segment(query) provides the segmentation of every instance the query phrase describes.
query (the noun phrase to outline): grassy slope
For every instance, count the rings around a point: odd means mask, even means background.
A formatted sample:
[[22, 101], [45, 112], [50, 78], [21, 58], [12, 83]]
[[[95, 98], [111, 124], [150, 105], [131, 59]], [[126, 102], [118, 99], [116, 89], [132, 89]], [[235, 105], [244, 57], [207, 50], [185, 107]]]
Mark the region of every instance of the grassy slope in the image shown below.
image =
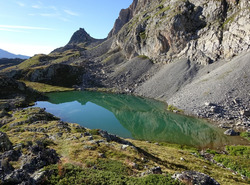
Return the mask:
[[57, 86], [54, 86], [42, 83], [35, 82], [25, 81], [21, 81], [23, 82], [27, 85], [26, 86], [31, 88], [37, 91], [44, 93], [53, 92], [57, 92], [72, 91], [75, 89], [73, 88], [69, 88]]

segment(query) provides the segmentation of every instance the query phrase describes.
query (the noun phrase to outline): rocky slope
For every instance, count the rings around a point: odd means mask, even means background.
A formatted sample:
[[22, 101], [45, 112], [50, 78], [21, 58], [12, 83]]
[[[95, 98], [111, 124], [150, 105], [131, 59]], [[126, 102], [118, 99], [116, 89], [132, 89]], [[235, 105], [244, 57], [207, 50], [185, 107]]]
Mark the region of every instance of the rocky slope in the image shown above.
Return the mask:
[[[168, 1], [157, 1], [135, 0], [131, 6], [127, 9], [122, 11], [110, 34], [111, 38], [109, 40], [112, 44], [108, 52], [89, 58], [92, 62], [91, 79], [97, 79], [100, 86], [118, 89], [118, 91], [127, 92], [143, 96], [159, 99], [178, 107], [188, 113], [215, 120], [217, 122], [227, 122], [221, 127], [233, 127], [237, 122], [238, 128], [245, 129], [249, 129], [249, 74], [250, 70], [249, 65], [250, 59], [249, 55], [250, 47], [250, 16], [250, 4], [248, 0], [232, 1], [198, 1], [194, 0], [186, 1], [180, 1], [176, 0]], [[104, 47], [100, 46], [94, 50], [97, 51]]]

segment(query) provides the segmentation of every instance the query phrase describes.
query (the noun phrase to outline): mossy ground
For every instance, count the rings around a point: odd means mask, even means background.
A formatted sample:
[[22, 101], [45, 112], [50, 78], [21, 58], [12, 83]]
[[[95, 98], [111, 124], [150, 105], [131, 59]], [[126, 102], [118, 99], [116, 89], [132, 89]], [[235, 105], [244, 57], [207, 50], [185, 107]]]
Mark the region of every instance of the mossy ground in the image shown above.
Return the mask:
[[[47, 113], [39, 108], [29, 108], [8, 113], [12, 115], [7, 123], [0, 130], [6, 132], [14, 146], [20, 143], [26, 143], [39, 141], [43, 141], [47, 147], [55, 149], [62, 161], [58, 164], [46, 167], [44, 168], [54, 170], [53, 176], [45, 181], [49, 184], [79, 184], [156, 184], [180, 184], [170, 178], [171, 174], [188, 170], [192, 170], [202, 172], [214, 178], [221, 184], [231, 185], [238, 184], [248, 184], [248, 181], [242, 179], [240, 174], [233, 174], [232, 170], [222, 168], [200, 157], [198, 151], [194, 148], [185, 147], [178, 145], [163, 143], [157, 144], [143, 141], [133, 140], [129, 140], [135, 147], [128, 146], [124, 149], [121, 144], [114, 142], [107, 142], [104, 138], [99, 135], [98, 130], [91, 130], [81, 127], [76, 124], [69, 124], [65, 127], [59, 127], [60, 120]], [[228, 147], [227, 150], [234, 161], [238, 161], [239, 156], [249, 160], [249, 147], [244, 148], [238, 147], [237, 149]], [[160, 166], [163, 173], [162, 175], [152, 175], [141, 177], [141, 173], [155, 166]], [[11, 164], [15, 167], [20, 166], [21, 160]], [[89, 136], [84, 136], [84, 132], [88, 132], [92, 134], [92, 138]], [[238, 166], [242, 166], [243, 160], [239, 160]], [[249, 171], [249, 167], [247, 162], [244, 168]], [[217, 155], [224, 157], [221, 153]], [[25, 152], [25, 147], [22, 152]], [[34, 122], [34, 120], [41, 120]], [[61, 133], [59, 137], [58, 133]]]

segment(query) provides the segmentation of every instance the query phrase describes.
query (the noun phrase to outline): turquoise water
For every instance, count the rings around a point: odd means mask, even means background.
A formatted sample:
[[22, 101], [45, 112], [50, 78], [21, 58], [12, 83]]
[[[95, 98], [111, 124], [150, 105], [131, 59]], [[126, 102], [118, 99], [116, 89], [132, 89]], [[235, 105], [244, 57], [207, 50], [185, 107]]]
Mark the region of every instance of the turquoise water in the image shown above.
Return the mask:
[[217, 148], [227, 144], [236, 144], [244, 141], [236, 137], [232, 138], [224, 135], [222, 130], [203, 120], [173, 113], [166, 110], [167, 106], [166, 104], [158, 101], [128, 95], [114, 94], [95, 92], [61, 92], [59, 93], [50, 93], [46, 95], [49, 97], [48, 101], [38, 101], [35, 106], [38, 107], [46, 108], [46, 111], [51, 113], [59, 117], [64, 121], [68, 122], [77, 123], [85, 127], [92, 129], [102, 129], [122, 137], [157, 142], [166, 142], [192, 146], [200, 148]]

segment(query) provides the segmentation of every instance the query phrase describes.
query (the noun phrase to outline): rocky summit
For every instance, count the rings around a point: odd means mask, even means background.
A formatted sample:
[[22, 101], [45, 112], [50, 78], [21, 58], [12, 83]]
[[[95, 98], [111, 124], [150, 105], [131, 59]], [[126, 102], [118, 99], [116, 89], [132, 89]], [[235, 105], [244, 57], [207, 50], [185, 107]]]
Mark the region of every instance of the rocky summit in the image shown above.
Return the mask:
[[[1, 174], [2, 183], [48, 183], [53, 184], [62, 183], [67, 184], [73, 178], [67, 174], [75, 174], [75, 183], [96, 183], [93, 179], [107, 183], [107, 176], [114, 182], [126, 184], [146, 184], [146, 182], [168, 182], [172, 184], [186, 183], [193, 184], [247, 184], [249, 176], [249, 164], [245, 163], [249, 157], [249, 147], [228, 146], [224, 151], [219, 152], [210, 150], [195, 152], [184, 150], [182, 146], [178, 149], [160, 144], [136, 141], [127, 141], [99, 130], [90, 130], [63, 122], [42, 110], [26, 109], [19, 108], [27, 106], [33, 101], [44, 97], [32, 88], [45, 92], [53, 91], [68, 90], [96, 90], [130, 94], [157, 99], [166, 102], [173, 111], [208, 119], [224, 129], [226, 135], [238, 135], [244, 131], [243, 135], [249, 138], [250, 125], [250, 0], [134, 0], [130, 7], [121, 10], [113, 28], [105, 39], [94, 39], [82, 28], [75, 32], [68, 43], [64, 46], [56, 49], [48, 55], [39, 54], [16, 65], [1, 65], [0, 78], [1, 95], [0, 108], [1, 121], [0, 138], [0, 156], [5, 157], [0, 166], [5, 172]], [[170, 173], [178, 181], [174, 181], [169, 175], [161, 176]], [[168, 156], [169, 153], [176, 155], [178, 159]], [[109, 163], [104, 159], [112, 159]], [[238, 161], [234, 164], [236, 157]], [[35, 116], [35, 120], [30, 119]]]

